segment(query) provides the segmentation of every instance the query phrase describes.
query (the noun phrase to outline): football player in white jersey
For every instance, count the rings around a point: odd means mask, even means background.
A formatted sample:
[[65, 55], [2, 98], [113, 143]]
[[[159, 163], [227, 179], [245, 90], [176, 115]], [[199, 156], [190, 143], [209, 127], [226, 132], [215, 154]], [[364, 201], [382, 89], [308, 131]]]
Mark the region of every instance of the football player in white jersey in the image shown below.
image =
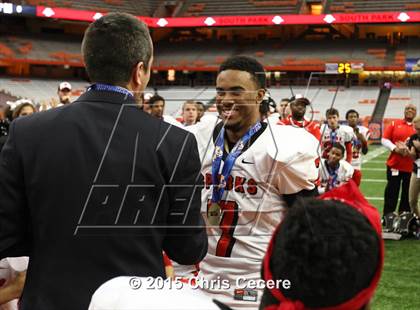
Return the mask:
[[348, 126], [339, 124], [339, 112], [335, 108], [331, 108], [326, 111], [327, 124], [322, 125], [321, 130], [321, 150], [322, 158], [327, 158], [332, 145], [332, 144], [337, 142], [343, 145], [346, 152], [345, 156], [345, 160], [350, 164], [352, 160], [352, 143], [354, 135], [352, 128]]
[[332, 145], [328, 154], [328, 159], [321, 159], [320, 178], [321, 184], [318, 190], [320, 194], [322, 194], [339, 186], [353, 178], [354, 170], [351, 164], [343, 160], [344, 155], [345, 151], [344, 147], [340, 143], [336, 142], [332, 144]]
[[368, 141], [370, 134], [369, 129], [361, 125], [358, 125], [359, 121], [359, 114], [355, 109], [351, 109], [346, 112], [346, 119], [349, 127], [353, 129], [354, 133], [354, 137], [352, 143], [352, 160], [351, 164], [355, 170], [354, 175], [354, 179], [357, 185], [360, 185], [361, 180], [362, 176], [361, 172], [362, 160], [362, 154], [365, 155], [368, 153]]
[[262, 65], [254, 59], [242, 56], [236, 56], [225, 61], [220, 67], [216, 83], [216, 103], [221, 119], [212, 126], [203, 126], [199, 123], [191, 128], [197, 139], [202, 166], [202, 173], [205, 177], [205, 185], [202, 191], [202, 212], [208, 226], [209, 244], [208, 254], [200, 264], [200, 270], [197, 280], [201, 288], [212, 297], [235, 309], [257, 309], [263, 287], [260, 281], [260, 266], [271, 236], [275, 228], [282, 219], [288, 203], [292, 203], [297, 196], [314, 196], [318, 193], [314, 183], [318, 177], [316, 165], [318, 141], [303, 128], [296, 128], [292, 126], [272, 126], [268, 123], [261, 122], [259, 108], [265, 93], [265, 74]]

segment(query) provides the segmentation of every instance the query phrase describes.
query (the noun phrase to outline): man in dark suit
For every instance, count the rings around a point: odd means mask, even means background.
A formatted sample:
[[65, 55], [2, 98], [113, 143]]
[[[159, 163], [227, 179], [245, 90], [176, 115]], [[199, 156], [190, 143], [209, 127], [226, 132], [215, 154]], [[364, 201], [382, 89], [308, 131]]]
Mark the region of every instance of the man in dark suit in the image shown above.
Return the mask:
[[179, 264], [193, 264], [199, 262], [207, 253], [207, 238], [199, 212], [202, 181], [198, 152], [195, 138], [184, 130], [174, 127], [141, 111], [137, 103], [149, 80], [153, 49], [147, 26], [129, 14], [112, 13], [96, 20], [86, 31], [82, 46], [82, 51], [88, 74], [94, 84], [74, 103], [31, 116], [20, 118], [11, 124], [9, 138], [0, 156], [0, 257], [29, 256], [30, 260], [21, 306], [23, 310], [68, 310], [87, 309], [92, 293], [105, 281], [120, 275], [164, 276], [163, 251]]

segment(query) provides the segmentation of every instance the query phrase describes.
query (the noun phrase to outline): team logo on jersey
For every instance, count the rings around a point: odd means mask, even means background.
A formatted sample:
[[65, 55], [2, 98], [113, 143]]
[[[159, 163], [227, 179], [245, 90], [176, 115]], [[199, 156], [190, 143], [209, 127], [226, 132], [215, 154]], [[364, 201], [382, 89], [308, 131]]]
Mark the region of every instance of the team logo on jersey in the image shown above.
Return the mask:
[[[256, 195], [258, 191], [257, 182], [252, 178], [246, 179], [248, 178], [238, 176], [232, 177], [234, 176], [230, 175], [225, 179], [224, 178], [222, 183], [222, 176], [220, 173], [218, 177], [219, 179], [219, 185], [215, 186], [219, 186], [223, 185], [226, 191], [234, 191], [238, 193], [246, 193], [250, 195]], [[208, 190], [212, 184], [212, 176], [210, 173], [206, 173], [205, 178], [205, 186]]]

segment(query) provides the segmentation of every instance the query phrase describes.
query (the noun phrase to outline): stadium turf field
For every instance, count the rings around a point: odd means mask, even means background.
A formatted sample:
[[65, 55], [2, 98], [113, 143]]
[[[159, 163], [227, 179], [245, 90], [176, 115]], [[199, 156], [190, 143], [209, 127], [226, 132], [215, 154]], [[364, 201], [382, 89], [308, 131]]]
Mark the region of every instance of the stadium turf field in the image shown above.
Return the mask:
[[[379, 286], [372, 304], [372, 309], [387, 310], [420, 310], [420, 240], [409, 240], [397, 241], [385, 240], [385, 266]], [[365, 162], [362, 167], [362, 171], [363, 175], [361, 187], [363, 193], [367, 197], [371, 204], [378, 208], [382, 216], [383, 204], [383, 196], [386, 183], [386, 168], [385, 163], [389, 153], [384, 148], [380, 147], [371, 146]]]

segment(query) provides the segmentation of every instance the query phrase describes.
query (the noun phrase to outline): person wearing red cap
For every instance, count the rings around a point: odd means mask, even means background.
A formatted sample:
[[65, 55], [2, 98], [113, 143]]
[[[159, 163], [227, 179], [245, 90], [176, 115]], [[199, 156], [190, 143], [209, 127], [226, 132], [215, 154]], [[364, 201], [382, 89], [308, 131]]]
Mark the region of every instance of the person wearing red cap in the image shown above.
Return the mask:
[[[381, 276], [384, 260], [384, 245], [381, 235], [381, 226], [379, 212], [369, 204], [360, 192], [356, 184], [352, 181], [323, 195], [318, 199], [299, 200], [289, 211], [284, 220], [277, 228], [271, 240], [264, 260], [262, 273], [266, 286], [259, 310], [303, 310], [307, 309], [350, 310], [368, 309], [368, 304], [373, 296]], [[278, 283], [289, 279], [290, 285], [267, 285], [271, 283]]]

